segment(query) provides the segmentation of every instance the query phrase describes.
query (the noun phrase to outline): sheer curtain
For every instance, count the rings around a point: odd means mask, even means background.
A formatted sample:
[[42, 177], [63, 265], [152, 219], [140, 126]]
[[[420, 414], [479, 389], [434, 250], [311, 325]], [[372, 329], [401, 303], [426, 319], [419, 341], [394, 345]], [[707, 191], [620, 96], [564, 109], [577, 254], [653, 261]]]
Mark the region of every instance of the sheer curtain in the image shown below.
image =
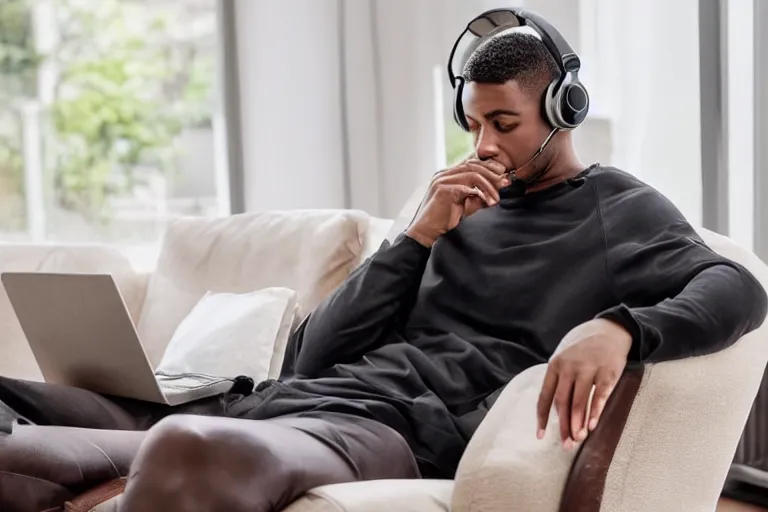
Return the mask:
[[593, 89], [594, 113], [610, 120], [612, 143], [611, 163], [635, 175], [657, 188], [674, 202], [693, 224], [701, 223], [701, 178], [698, 43], [698, 4], [696, 0], [625, 2], [614, 2], [610, 0], [580, 0], [582, 4], [582, 59], [585, 63], [585, 79]]

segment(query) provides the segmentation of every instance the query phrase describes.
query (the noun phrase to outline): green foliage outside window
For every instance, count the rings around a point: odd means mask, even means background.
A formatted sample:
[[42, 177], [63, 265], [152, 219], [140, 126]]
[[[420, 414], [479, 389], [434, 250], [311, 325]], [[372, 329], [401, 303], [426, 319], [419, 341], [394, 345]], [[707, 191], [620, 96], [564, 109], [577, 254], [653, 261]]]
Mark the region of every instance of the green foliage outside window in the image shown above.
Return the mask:
[[[201, 41], [211, 44], [214, 34], [203, 33], [200, 37], [178, 35], [180, 27], [194, 26], [187, 17], [208, 14], [193, 9], [177, 1], [175, 10], [148, 2], [116, 0], [53, 0], [58, 40], [56, 48], [44, 55], [37, 55], [34, 49], [31, 2], [27, 0], [0, 0], [0, 109], [8, 111], [3, 105], [22, 97], [35, 98], [38, 94], [37, 77], [45, 65], [55, 70], [53, 101], [44, 107], [45, 147], [52, 199], [57, 206], [76, 212], [91, 220], [109, 220], [109, 198], [132, 191], [141, 181], [142, 169], [165, 173], [172, 172], [174, 140], [185, 127], [209, 126], [214, 73], [211, 51], [201, 47]], [[18, 136], [14, 137], [0, 129], [0, 194], [3, 186], [20, 191], [23, 173]]]
[[474, 151], [472, 139], [471, 135], [462, 130], [452, 119], [446, 125], [445, 134], [446, 132], [446, 161], [449, 166], [457, 163], [465, 158]]
[[0, 199], [0, 228], [19, 230], [23, 228], [24, 216], [22, 196], [24, 191], [23, 182], [23, 162], [21, 154], [21, 139], [18, 130], [18, 118], [13, 112], [9, 96], [17, 94], [34, 81], [34, 71], [41, 59], [34, 50], [32, 29], [26, 2], [19, 0], [0, 0]]

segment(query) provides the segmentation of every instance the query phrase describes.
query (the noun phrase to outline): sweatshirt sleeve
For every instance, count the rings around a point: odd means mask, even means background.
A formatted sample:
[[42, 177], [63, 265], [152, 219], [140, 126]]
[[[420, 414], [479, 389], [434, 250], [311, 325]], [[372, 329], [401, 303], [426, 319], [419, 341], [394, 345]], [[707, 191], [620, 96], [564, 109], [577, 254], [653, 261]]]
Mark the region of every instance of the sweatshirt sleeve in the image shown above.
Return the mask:
[[294, 374], [304, 377], [312, 377], [322, 370], [334, 365], [353, 361], [379, 343], [408, 307], [416, 293], [431, 251], [414, 240], [402, 234], [390, 245], [386, 241], [380, 249], [349, 276], [346, 281], [318, 306], [299, 327], [290, 341], [282, 374]]
[[633, 341], [629, 357], [630, 362], [657, 362], [707, 354], [727, 348], [745, 334], [761, 325], [766, 315], [767, 299], [763, 287], [746, 269], [709, 248], [671, 202], [654, 189], [638, 182], [635, 188], [622, 193], [597, 198], [604, 231], [607, 271], [611, 280], [617, 305], [598, 315], [619, 323], [632, 334]]

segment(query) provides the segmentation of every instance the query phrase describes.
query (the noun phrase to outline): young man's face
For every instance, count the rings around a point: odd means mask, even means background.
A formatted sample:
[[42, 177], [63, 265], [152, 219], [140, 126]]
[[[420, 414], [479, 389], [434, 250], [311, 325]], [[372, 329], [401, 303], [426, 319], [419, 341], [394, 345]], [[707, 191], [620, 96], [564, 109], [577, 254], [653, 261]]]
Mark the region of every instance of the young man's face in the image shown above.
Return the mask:
[[[465, 85], [462, 98], [465, 114], [475, 141], [475, 149], [479, 159], [495, 159], [510, 169], [519, 168], [528, 162], [540, 147], [552, 129], [542, 117], [542, 106], [541, 99], [533, 94], [521, 89], [516, 81], [509, 81], [503, 84], [491, 84], [471, 82]], [[518, 176], [524, 179], [536, 173], [549, 159], [546, 151], [535, 161], [519, 171]], [[556, 144], [554, 140], [550, 147]]]

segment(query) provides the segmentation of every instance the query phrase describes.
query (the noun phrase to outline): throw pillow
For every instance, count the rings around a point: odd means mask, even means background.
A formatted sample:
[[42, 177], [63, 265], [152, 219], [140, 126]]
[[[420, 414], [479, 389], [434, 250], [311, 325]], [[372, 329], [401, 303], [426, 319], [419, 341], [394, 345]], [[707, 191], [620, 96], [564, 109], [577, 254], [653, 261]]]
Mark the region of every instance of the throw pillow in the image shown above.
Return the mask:
[[295, 291], [285, 288], [274, 287], [243, 294], [207, 292], [182, 321], [174, 333], [156, 372], [168, 376], [198, 374], [217, 377], [232, 378], [242, 375], [251, 377], [257, 382], [278, 376], [287, 342], [297, 311], [297, 295]]

